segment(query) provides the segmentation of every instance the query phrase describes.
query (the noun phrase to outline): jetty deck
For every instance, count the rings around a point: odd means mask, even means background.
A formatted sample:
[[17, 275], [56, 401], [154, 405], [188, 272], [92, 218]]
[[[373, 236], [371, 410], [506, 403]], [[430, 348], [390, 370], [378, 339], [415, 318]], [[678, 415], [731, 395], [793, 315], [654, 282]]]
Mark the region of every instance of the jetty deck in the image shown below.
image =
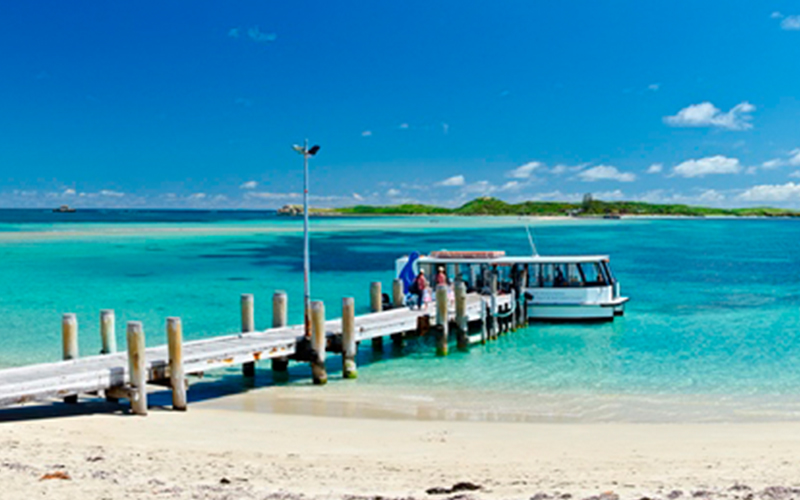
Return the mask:
[[[252, 375], [257, 361], [273, 360], [273, 369], [285, 370], [289, 360], [311, 363], [315, 383], [326, 382], [325, 360], [328, 353], [342, 353], [345, 376], [355, 373], [355, 351], [359, 342], [370, 340], [374, 349], [382, 349], [382, 337], [391, 336], [395, 342], [402, 342], [403, 335], [427, 333], [429, 329], [437, 334], [437, 353], [447, 354], [447, 333], [452, 322], [459, 333], [459, 346], [469, 342], [468, 324], [478, 322], [483, 334], [471, 337], [472, 341], [484, 341], [498, 334], [496, 311], [511, 311], [512, 295], [495, 295], [492, 299], [457, 288], [455, 301], [449, 300], [443, 290], [437, 290], [437, 301], [422, 310], [399, 306], [382, 311], [380, 286], [371, 288], [373, 312], [357, 316], [353, 314], [352, 299], [344, 299], [342, 318], [325, 321], [322, 302], [314, 302], [312, 310], [313, 338], [305, 338], [303, 325], [281, 326], [253, 332], [253, 301], [250, 295], [242, 295], [242, 332], [205, 339], [183, 342], [179, 318], [170, 318], [168, 322], [168, 344], [144, 349], [144, 333], [139, 322], [129, 322], [127, 334], [128, 351], [77, 358], [77, 322], [72, 326], [66, 319], [63, 327], [64, 357], [73, 359], [0, 370], [0, 407], [56, 398], [75, 403], [81, 394], [103, 395], [110, 400], [129, 398], [135, 413], [146, 414], [146, 384], [157, 384], [172, 387], [174, 405], [178, 410], [186, 407], [186, 376], [242, 363], [245, 375]], [[286, 323], [286, 295], [273, 297], [273, 324]], [[112, 315], [110, 332], [103, 328], [103, 343], [114, 336]]]

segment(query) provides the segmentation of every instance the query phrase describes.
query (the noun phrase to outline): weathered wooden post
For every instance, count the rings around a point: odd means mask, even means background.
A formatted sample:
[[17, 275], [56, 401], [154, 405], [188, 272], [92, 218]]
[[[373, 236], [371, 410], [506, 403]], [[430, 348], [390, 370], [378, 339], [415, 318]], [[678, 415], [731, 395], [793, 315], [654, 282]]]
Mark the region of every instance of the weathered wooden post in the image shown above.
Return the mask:
[[497, 315], [498, 311], [497, 297], [498, 291], [498, 281], [497, 270], [496, 268], [492, 270], [490, 282], [491, 297], [490, 310], [490, 333], [489, 335], [491, 339], [495, 339], [498, 337], [499, 329], [498, 319]]
[[448, 352], [448, 310], [447, 285], [438, 285], [436, 289], [436, 323], [437, 327], [436, 348], [437, 355], [442, 356], [446, 356]]
[[138, 321], [129, 321], [127, 325], [127, 344], [131, 392], [130, 399], [133, 413], [139, 415], [147, 415], [147, 394], [146, 387], [147, 377], [145, 351], [145, 338], [142, 323]]
[[312, 301], [311, 306], [312, 338], [311, 337], [312, 357], [311, 363], [313, 383], [319, 385], [323, 385], [327, 383], [327, 374], [325, 365], [326, 353], [325, 309], [323, 301]]
[[115, 353], [117, 349], [115, 331], [115, 315], [114, 310], [108, 309], [103, 309], [100, 314], [100, 323], [101, 341], [102, 345], [101, 350], [101, 354], [110, 354]]
[[348, 379], [353, 379], [357, 378], [357, 368], [356, 364], [357, 346], [355, 331], [355, 318], [354, 297], [344, 297], [342, 303], [342, 342], [343, 378]]
[[[242, 294], [240, 299], [241, 307], [241, 333], [255, 332], [254, 309], [254, 296], [251, 294]], [[248, 377], [255, 377], [255, 362], [247, 362], [242, 365], [243, 376]]]
[[[272, 328], [281, 328], [286, 326], [288, 322], [288, 314], [287, 312], [288, 298], [286, 293], [282, 291], [276, 291], [273, 295], [272, 301], [273, 307], [273, 313]], [[288, 358], [284, 357], [280, 357], [271, 359], [271, 367], [274, 380], [281, 380], [285, 381], [288, 377]]]
[[481, 296], [481, 333], [480, 331], [481, 339], [481, 343], [486, 344], [488, 336], [488, 313], [487, 315], [488, 306], [484, 298]]
[[183, 362], [183, 354], [182, 349], [183, 345], [182, 324], [180, 317], [168, 317], [167, 322], [168, 350], [169, 356], [170, 382], [172, 390], [172, 395], [173, 409], [179, 411], [186, 411], [187, 407], [187, 390]]
[[[370, 286], [370, 306], [372, 312], [380, 312], [383, 310], [382, 303], [382, 286], [381, 282], [372, 282]], [[373, 337], [371, 343], [374, 352], [383, 352], [383, 337]]]
[[466, 294], [467, 296], [466, 284], [460, 280], [455, 283], [455, 303], [457, 334], [457, 347], [461, 350], [467, 350], [469, 346], [468, 331], [468, 320], [466, 306]]
[[523, 327], [527, 325], [527, 309], [525, 303], [525, 290], [528, 285], [528, 266], [524, 265], [520, 273], [520, 280], [517, 292], [518, 314], [519, 319], [518, 324], [519, 327]]
[[398, 278], [393, 280], [392, 289], [393, 308], [399, 308], [404, 307], [405, 303], [404, 285], [402, 280]]
[[[393, 280], [392, 287], [392, 308], [401, 308], [405, 306], [405, 302], [404, 285], [401, 279], [398, 278]], [[404, 332], [399, 332], [391, 335], [394, 350], [403, 349], [404, 336]]]
[[[79, 357], [78, 338], [78, 325], [76, 313], [64, 313], [62, 316], [62, 356], [64, 360], [76, 359]], [[64, 402], [71, 404], [77, 403], [78, 399], [78, 395], [71, 395], [64, 398]]]

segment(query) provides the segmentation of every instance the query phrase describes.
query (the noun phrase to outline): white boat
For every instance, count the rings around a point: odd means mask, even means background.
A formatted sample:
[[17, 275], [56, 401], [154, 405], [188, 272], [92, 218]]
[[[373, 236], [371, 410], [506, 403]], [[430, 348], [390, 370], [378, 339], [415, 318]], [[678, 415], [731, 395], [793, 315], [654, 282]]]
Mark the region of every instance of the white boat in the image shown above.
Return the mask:
[[630, 298], [620, 296], [620, 285], [611, 270], [608, 255], [576, 256], [507, 256], [501, 251], [441, 251], [419, 256], [412, 254], [409, 267], [409, 255], [396, 260], [397, 276], [406, 279], [411, 274], [416, 275], [420, 269], [424, 270], [429, 282], [435, 282], [435, 276], [440, 268], [444, 267], [449, 282], [462, 279], [467, 285], [468, 291], [475, 291], [486, 294], [492, 293], [492, 281], [496, 279], [498, 293], [510, 293], [513, 289], [519, 297], [523, 297], [529, 320], [546, 321], [610, 320], [624, 314], [624, 305]]

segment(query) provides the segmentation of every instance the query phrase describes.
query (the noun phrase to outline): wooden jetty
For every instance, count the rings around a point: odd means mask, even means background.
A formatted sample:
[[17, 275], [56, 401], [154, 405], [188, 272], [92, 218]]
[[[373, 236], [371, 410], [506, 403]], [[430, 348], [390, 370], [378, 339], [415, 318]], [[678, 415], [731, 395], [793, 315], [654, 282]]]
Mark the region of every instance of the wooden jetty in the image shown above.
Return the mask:
[[[437, 355], [448, 355], [449, 331], [456, 329], [458, 349], [466, 349], [472, 343], [490, 340], [522, 323], [514, 294], [483, 296], [473, 293], [467, 294], [463, 283], [455, 283], [455, 301], [448, 300], [446, 287], [440, 286], [436, 291], [436, 301], [421, 310], [403, 307], [402, 285], [395, 279], [389, 306], [385, 311], [380, 282], [372, 283], [370, 289], [370, 313], [356, 316], [353, 297], [345, 297], [342, 302], [342, 317], [331, 320], [325, 320], [325, 306], [320, 300], [312, 303], [312, 338], [305, 337], [302, 325], [287, 326], [287, 296], [283, 291], [273, 294], [272, 329], [255, 331], [253, 295], [246, 294], [241, 297], [242, 332], [206, 339], [183, 342], [181, 318], [167, 318], [167, 345], [145, 348], [145, 333], [141, 322], [130, 321], [126, 328], [127, 352], [115, 352], [114, 311], [102, 310], [101, 317], [102, 355], [78, 357], [78, 322], [75, 314], [65, 314], [62, 319], [63, 361], [0, 370], [0, 407], [57, 398], [75, 404], [80, 394], [103, 395], [110, 401], [129, 400], [134, 414], [147, 414], [147, 384], [160, 385], [172, 388], [174, 410], [186, 410], [187, 376], [241, 363], [244, 376], [254, 376], [256, 362], [270, 359], [277, 380], [286, 372], [289, 360], [311, 363], [313, 382], [323, 385], [327, 380], [325, 361], [328, 353], [342, 353], [344, 378], [353, 378], [358, 374], [355, 359], [358, 343], [370, 339], [374, 351], [383, 349], [383, 337], [390, 336], [394, 345], [401, 345], [405, 336], [435, 333]], [[477, 327], [479, 333], [470, 335], [470, 324]]]

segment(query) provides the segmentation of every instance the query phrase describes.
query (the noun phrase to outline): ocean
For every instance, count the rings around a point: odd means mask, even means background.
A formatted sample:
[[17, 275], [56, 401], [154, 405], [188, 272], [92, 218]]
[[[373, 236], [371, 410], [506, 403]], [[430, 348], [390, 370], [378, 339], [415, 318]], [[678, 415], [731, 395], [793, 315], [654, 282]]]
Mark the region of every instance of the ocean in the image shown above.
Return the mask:
[[[367, 342], [360, 347], [358, 381], [339, 381], [340, 357], [329, 357], [330, 384], [323, 388], [311, 387], [306, 365], [293, 366], [288, 384], [274, 384], [267, 363], [261, 363], [255, 384], [247, 383], [234, 369], [211, 373], [190, 391], [190, 397], [224, 407], [226, 402], [215, 394], [248, 390], [248, 404], [257, 411], [304, 411], [411, 418], [488, 419], [514, 421], [748, 421], [800, 420], [800, 221], [784, 219], [648, 219], [594, 220], [432, 217], [312, 218], [312, 298], [326, 301], [328, 317], [338, 316], [342, 296], [354, 296], [358, 313], [367, 311], [369, 283], [379, 279], [389, 291], [396, 257], [414, 250], [501, 249], [512, 255], [530, 253], [524, 225], [529, 224], [541, 254], [606, 254], [629, 302], [625, 316], [603, 324], [534, 324], [469, 351], [437, 359], [431, 339], [410, 340], [403, 351], [374, 355]], [[270, 327], [272, 292], [283, 289], [288, 293], [290, 322], [302, 320], [302, 221], [268, 212], [136, 211], [86, 211], [59, 215], [45, 210], [0, 210], [0, 337], [0, 368], [60, 359], [60, 315], [65, 312], [78, 313], [80, 354], [89, 355], [99, 352], [99, 310], [111, 308], [117, 312], [117, 344], [123, 349], [125, 320], [142, 320], [149, 345], [165, 343], [165, 317], [181, 316], [187, 340], [239, 331], [239, 294], [255, 293], [257, 328]]]

